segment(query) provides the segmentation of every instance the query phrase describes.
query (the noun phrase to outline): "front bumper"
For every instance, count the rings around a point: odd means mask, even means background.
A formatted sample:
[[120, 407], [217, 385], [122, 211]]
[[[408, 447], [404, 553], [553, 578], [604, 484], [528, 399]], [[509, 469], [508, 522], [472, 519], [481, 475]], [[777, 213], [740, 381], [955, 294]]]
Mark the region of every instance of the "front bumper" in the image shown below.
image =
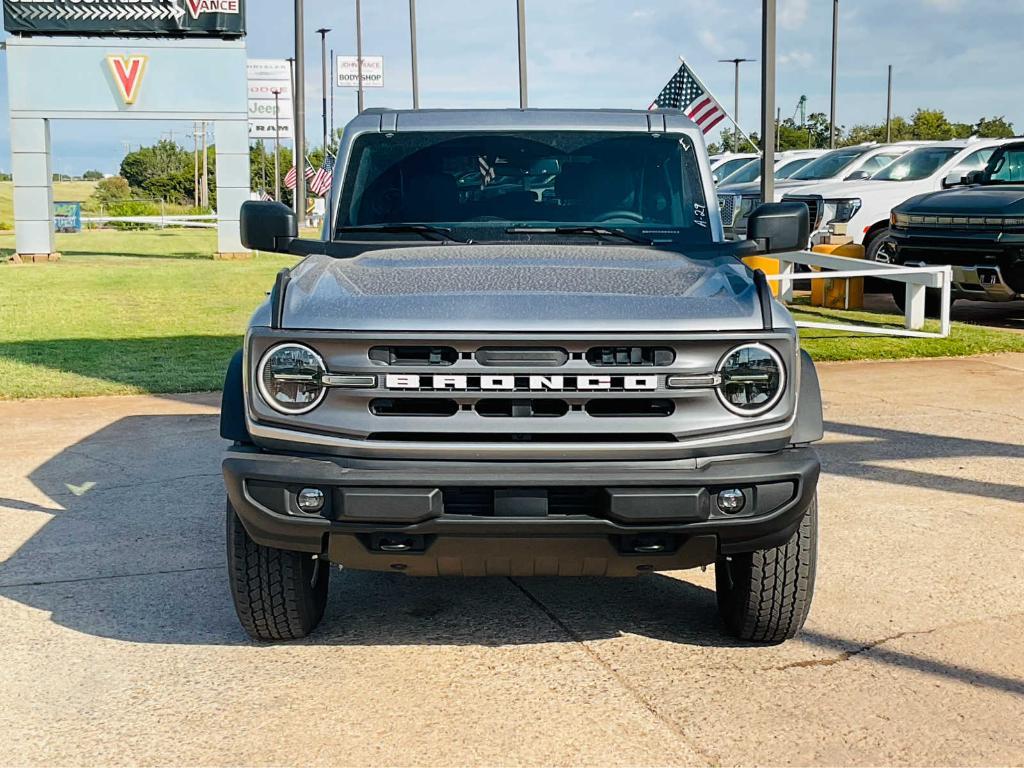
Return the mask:
[[[329, 456], [277, 454], [235, 445], [222, 463], [229, 500], [251, 537], [261, 545], [314, 553], [352, 569], [401, 571], [415, 575], [634, 575], [645, 571], [682, 569], [713, 563], [717, 556], [779, 546], [793, 534], [815, 493], [820, 466], [813, 448], [793, 448], [770, 454], [698, 461], [572, 462], [543, 463], [364, 460]], [[298, 490], [311, 486], [324, 490], [327, 502], [318, 514], [303, 514], [294, 503]], [[732, 516], [719, 511], [714, 497], [723, 488], [740, 488], [746, 497], [743, 509]]]

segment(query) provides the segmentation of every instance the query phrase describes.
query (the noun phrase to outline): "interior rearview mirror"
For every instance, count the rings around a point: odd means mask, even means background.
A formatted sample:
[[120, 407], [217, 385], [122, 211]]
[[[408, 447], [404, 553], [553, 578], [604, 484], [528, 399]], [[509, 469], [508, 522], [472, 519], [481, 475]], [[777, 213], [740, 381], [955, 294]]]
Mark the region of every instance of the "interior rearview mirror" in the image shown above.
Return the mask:
[[807, 249], [810, 235], [809, 212], [807, 204], [796, 202], [782, 202], [780, 203], [765, 203], [756, 208], [750, 215], [747, 222], [747, 238], [755, 242], [759, 252], [767, 254], [798, 251]]
[[242, 204], [240, 216], [240, 232], [243, 245], [250, 249], [271, 252], [287, 253], [291, 244], [298, 236], [298, 225], [295, 213], [290, 207], [275, 201], [247, 201]]

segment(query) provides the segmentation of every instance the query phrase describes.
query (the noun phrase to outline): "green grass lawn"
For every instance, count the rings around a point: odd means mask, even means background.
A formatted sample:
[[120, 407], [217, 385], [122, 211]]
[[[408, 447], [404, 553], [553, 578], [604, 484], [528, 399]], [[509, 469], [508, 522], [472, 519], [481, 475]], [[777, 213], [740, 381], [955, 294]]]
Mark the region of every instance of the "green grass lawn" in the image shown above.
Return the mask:
[[[98, 231], [58, 236], [58, 246], [65, 255], [59, 263], [0, 266], [0, 399], [211, 390], [220, 388], [226, 363], [239, 344], [251, 312], [264, 298], [278, 270], [297, 261], [291, 257], [263, 254], [246, 261], [214, 261], [207, 258], [215, 249], [215, 234], [208, 230], [121, 232]], [[1007, 351], [1024, 351], [1024, 334], [954, 323], [952, 336], [946, 340], [908, 339], [812, 330], [802, 332], [804, 346], [818, 360], [954, 356]], [[797, 317], [838, 322], [868, 322], [901, 326], [900, 317], [797, 306]], [[0, 251], [13, 248], [12, 235], [0, 235]]]

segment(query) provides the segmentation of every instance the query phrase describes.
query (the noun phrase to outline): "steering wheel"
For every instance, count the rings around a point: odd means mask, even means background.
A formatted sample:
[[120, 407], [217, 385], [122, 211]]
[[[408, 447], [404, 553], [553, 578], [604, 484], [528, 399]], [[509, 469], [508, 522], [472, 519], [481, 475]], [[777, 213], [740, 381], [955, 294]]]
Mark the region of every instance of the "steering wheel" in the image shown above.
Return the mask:
[[644, 220], [642, 216], [634, 211], [624, 210], [617, 210], [607, 212], [598, 217], [596, 220], [602, 223], [616, 219], [625, 219], [639, 223], [643, 223]]

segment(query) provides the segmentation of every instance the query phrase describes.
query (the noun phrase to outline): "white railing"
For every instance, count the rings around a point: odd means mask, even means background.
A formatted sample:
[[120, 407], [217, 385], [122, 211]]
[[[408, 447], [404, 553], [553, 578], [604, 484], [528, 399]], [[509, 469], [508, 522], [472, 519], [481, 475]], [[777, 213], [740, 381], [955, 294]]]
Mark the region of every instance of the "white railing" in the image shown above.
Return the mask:
[[[906, 326], [902, 329], [877, 326], [822, 323], [809, 321], [797, 321], [799, 327], [921, 338], [945, 338], [949, 336], [952, 277], [951, 266], [910, 267], [805, 251], [777, 254], [780, 264], [780, 274], [767, 276], [768, 280], [779, 284], [779, 299], [787, 303], [792, 302], [794, 282], [827, 279], [845, 279], [875, 277], [905, 284], [906, 296], [904, 316]], [[923, 331], [925, 320], [926, 293], [929, 288], [941, 290], [940, 331], [936, 333]], [[798, 264], [829, 270], [813, 272], [797, 273], [794, 267]]]
[[162, 215], [140, 216], [83, 216], [81, 220], [83, 224], [90, 224], [103, 225], [115, 222], [141, 224], [163, 228], [170, 227], [216, 228], [218, 216], [214, 214], [200, 214], [198, 215]]

